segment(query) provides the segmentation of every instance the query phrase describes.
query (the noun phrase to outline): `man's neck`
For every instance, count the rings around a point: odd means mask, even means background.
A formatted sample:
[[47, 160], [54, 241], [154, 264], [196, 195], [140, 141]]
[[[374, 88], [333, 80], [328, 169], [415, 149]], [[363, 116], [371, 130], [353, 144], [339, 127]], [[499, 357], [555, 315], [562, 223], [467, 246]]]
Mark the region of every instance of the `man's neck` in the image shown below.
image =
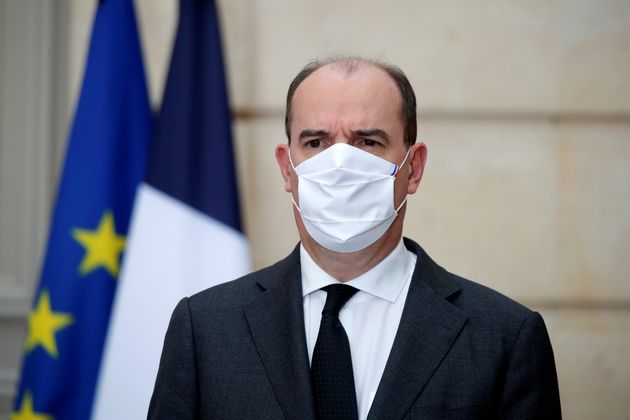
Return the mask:
[[371, 245], [364, 249], [353, 253], [339, 253], [323, 247], [309, 237], [302, 240], [302, 244], [316, 264], [333, 277], [341, 282], [345, 282], [353, 279], [370, 270], [388, 256], [396, 247], [400, 241], [402, 233], [402, 229], [390, 229], [381, 238]]

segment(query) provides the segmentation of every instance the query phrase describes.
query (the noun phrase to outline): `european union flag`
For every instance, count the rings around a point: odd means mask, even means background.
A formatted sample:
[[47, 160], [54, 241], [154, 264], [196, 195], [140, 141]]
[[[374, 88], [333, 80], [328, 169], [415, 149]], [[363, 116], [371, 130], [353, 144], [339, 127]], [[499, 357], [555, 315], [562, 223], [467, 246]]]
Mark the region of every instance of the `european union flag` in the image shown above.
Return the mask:
[[131, 0], [101, 0], [97, 9], [82, 89], [68, 147], [39, 286], [36, 290], [32, 312], [28, 317], [21, 379], [12, 415], [12, 419], [89, 419], [122, 255], [137, 185], [144, 175], [149, 144], [151, 119], [136, 23]]

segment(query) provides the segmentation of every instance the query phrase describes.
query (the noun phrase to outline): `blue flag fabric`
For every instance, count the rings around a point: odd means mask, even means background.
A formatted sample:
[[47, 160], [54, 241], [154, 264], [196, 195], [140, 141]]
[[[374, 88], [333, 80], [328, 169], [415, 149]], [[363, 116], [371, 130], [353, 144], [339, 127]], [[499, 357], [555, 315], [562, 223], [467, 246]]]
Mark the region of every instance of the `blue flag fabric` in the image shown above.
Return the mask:
[[99, 4], [95, 18], [82, 89], [69, 141], [39, 285], [36, 290], [33, 308], [28, 318], [20, 383], [17, 391], [12, 418], [89, 419], [118, 275], [136, 189], [145, 172], [150, 137], [151, 117], [136, 23], [132, 0], [102, 0]]
[[229, 109], [221, 46], [220, 31], [215, 4], [213, 0], [180, 0], [180, 19], [161, 111], [156, 125], [147, 179], [148, 184], [241, 232], [241, 226], [235, 173]]

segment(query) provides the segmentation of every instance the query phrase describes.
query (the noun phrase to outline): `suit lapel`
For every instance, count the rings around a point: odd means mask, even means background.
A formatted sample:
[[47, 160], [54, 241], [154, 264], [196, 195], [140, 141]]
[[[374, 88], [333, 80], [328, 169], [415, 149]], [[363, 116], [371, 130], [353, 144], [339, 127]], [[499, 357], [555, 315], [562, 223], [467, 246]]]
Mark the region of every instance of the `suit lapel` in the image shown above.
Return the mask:
[[407, 246], [418, 258], [396, 337], [367, 419], [402, 418], [422, 391], [447, 353], [466, 321], [466, 316], [457, 308], [449, 303], [447, 298], [457, 292], [459, 288], [452, 284], [445, 278], [441, 278], [442, 269], [429, 258], [419, 246], [411, 241], [405, 240]]
[[276, 397], [286, 418], [315, 419], [310, 380], [310, 372], [303, 319], [303, 302], [300, 277], [299, 245], [288, 258], [269, 269], [269, 274], [266, 279], [258, 283], [265, 291], [246, 308], [245, 312], [250, 329]]

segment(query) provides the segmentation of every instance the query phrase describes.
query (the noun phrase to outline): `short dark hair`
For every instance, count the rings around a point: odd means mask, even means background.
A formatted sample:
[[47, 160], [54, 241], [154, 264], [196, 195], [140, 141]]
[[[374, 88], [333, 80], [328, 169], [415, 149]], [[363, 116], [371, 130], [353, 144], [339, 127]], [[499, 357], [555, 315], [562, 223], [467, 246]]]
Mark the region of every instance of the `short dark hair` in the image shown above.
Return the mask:
[[378, 60], [349, 56], [342, 56], [338, 57], [333, 57], [323, 60], [315, 60], [308, 63], [295, 77], [289, 86], [286, 102], [285, 121], [285, 131], [290, 144], [290, 126], [292, 118], [292, 100], [296, 90], [302, 82], [317, 70], [327, 65], [332, 64], [338, 65], [340, 69], [350, 74], [354, 72], [364, 65], [372, 65], [382, 70], [388, 74], [396, 84], [400, 92], [402, 100], [399, 114], [404, 127], [404, 141], [406, 148], [410, 147], [416, 142], [417, 130], [417, 120], [416, 97], [412, 86], [403, 71], [399, 68], [393, 65]]

